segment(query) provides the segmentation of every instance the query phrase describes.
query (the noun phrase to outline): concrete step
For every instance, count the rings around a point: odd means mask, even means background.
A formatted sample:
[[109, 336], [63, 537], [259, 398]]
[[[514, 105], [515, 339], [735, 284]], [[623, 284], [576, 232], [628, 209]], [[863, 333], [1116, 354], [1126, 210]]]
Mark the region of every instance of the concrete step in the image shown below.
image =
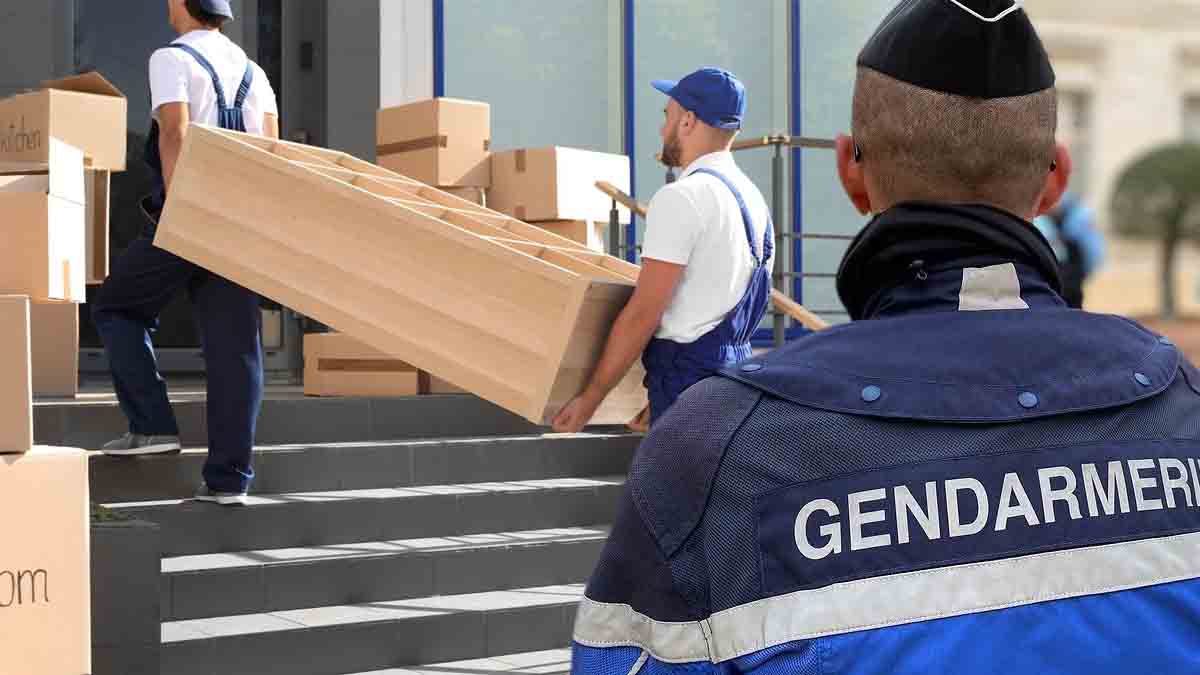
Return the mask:
[[442, 662], [495, 657], [569, 647], [575, 609], [582, 594], [582, 585], [569, 585], [330, 607], [164, 623], [162, 629], [162, 675], [335, 675]]
[[570, 672], [571, 660], [571, 649], [555, 649], [543, 651], [501, 656], [489, 658], [428, 665], [409, 668], [397, 668], [358, 674], [359, 675], [523, 675], [566, 675]]
[[594, 568], [608, 534], [605, 528], [569, 528], [302, 548], [176, 557], [163, 560], [162, 619], [172, 621], [365, 603], [585, 582]]
[[[626, 472], [641, 437], [625, 434], [581, 434], [408, 441], [313, 444], [262, 446], [256, 449], [254, 492], [266, 494], [386, 488], [455, 483], [472, 483], [620, 474]], [[100, 503], [190, 498], [196, 491], [207, 452], [202, 448], [176, 455], [133, 458], [113, 458], [94, 454], [90, 463], [92, 499]]]
[[[427, 438], [457, 438], [541, 433], [543, 429], [473, 396], [429, 396], [387, 399], [310, 398], [294, 393], [273, 393], [263, 403], [257, 426], [256, 442], [265, 445], [381, 441]], [[126, 431], [129, 424], [109, 394], [84, 396], [72, 401], [54, 400], [36, 402], [34, 409], [35, 438], [38, 443], [95, 449]], [[205, 401], [200, 395], [175, 399], [174, 406], [183, 442], [186, 446], [203, 447], [207, 445]]]
[[253, 550], [304, 547], [609, 524], [613, 521], [624, 477], [595, 477], [482, 483], [402, 488], [299, 493], [250, 497], [246, 507], [226, 507], [180, 500], [105, 504], [112, 509], [141, 520], [160, 524], [164, 557]]

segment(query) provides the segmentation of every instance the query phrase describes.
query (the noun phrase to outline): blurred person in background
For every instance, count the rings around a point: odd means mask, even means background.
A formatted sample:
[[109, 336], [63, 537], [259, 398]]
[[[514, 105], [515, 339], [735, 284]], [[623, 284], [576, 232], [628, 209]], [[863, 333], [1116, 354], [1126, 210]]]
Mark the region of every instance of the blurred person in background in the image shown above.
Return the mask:
[[1082, 309], [1084, 302], [1084, 291], [1087, 280], [1103, 265], [1106, 255], [1106, 244], [1104, 236], [1095, 226], [1095, 212], [1085, 204], [1077, 194], [1069, 191], [1054, 210], [1034, 220], [1034, 223], [1050, 243], [1060, 264], [1060, 273], [1063, 283], [1063, 297], [1071, 308]]

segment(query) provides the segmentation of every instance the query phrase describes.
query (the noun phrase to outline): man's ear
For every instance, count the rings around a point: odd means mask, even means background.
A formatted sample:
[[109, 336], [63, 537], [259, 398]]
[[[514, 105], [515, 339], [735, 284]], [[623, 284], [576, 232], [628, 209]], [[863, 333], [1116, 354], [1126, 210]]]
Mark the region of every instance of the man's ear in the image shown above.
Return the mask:
[[1054, 209], [1068, 189], [1073, 169], [1073, 161], [1069, 151], [1065, 145], [1058, 143], [1056, 147], [1053, 170], [1049, 171], [1039, 200], [1035, 207], [1034, 217], [1048, 213]]
[[686, 110], [682, 110], [680, 116], [678, 124], [679, 135], [682, 137], [690, 136], [698, 127], [698, 119], [693, 111]]
[[836, 150], [838, 174], [845, 192], [856, 209], [863, 215], [867, 215], [873, 211], [862, 169], [861, 158], [856, 157], [857, 152], [854, 140], [845, 134], [839, 134], [836, 140]]

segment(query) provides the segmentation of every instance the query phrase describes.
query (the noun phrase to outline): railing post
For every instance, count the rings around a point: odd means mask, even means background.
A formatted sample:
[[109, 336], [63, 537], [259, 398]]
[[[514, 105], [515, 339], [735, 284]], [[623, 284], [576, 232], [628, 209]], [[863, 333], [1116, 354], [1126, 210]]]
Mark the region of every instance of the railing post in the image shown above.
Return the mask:
[[[788, 296], [785, 286], [785, 272], [784, 265], [787, 257], [784, 253], [784, 241], [782, 230], [784, 221], [783, 204], [783, 144], [778, 142], [774, 144], [775, 150], [772, 175], [773, 189], [773, 208], [775, 251], [775, 257], [773, 279], [774, 288]], [[776, 347], [782, 347], [786, 341], [786, 316], [776, 308], [773, 315], [774, 342]]]

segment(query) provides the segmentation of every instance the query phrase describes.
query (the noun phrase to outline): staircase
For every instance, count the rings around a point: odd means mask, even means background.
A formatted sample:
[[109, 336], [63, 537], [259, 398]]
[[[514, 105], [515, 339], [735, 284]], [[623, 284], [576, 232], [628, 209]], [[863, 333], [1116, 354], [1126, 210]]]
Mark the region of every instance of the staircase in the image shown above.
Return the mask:
[[[201, 448], [173, 456], [131, 460], [91, 457], [92, 499], [117, 512], [161, 525], [161, 582], [161, 675], [346, 675], [426, 672], [447, 673], [568, 672], [570, 636], [575, 607], [601, 550], [638, 437], [614, 431], [555, 437], [473, 397], [452, 396], [386, 400], [306, 399], [292, 392], [274, 392], [264, 405], [259, 427], [255, 486], [248, 507], [227, 508], [184, 501], [194, 491], [205, 455]], [[124, 429], [123, 419], [110, 399], [80, 403], [40, 403], [34, 412], [40, 442], [91, 447]], [[203, 399], [195, 398], [176, 403], [186, 446], [203, 447]]]

